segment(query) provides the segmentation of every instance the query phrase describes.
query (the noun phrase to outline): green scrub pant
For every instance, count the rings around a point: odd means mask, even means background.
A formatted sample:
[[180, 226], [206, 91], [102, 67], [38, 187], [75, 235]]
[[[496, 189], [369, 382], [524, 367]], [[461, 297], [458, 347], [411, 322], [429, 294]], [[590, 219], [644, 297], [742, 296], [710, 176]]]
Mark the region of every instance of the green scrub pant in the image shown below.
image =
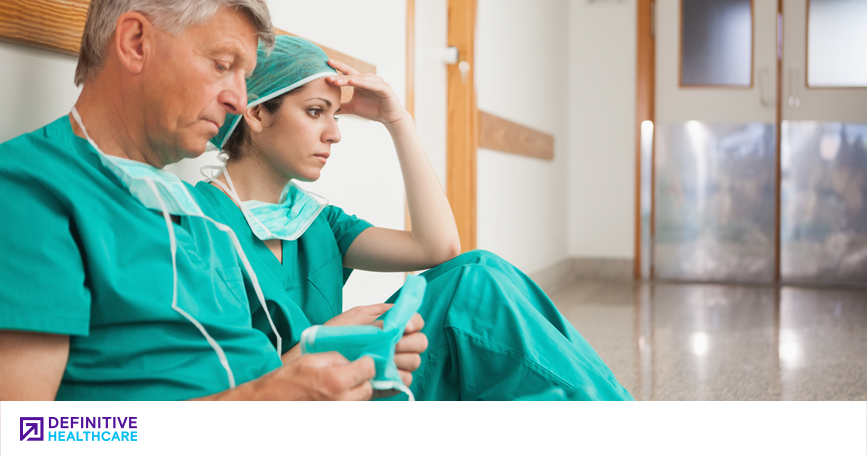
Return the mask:
[[[616, 379], [610, 370], [576, 329], [563, 317], [549, 298], [533, 281], [517, 268], [493, 253], [476, 250], [461, 255], [422, 274], [428, 282], [423, 303], [419, 311], [425, 322], [424, 330], [430, 345], [421, 356], [421, 367], [414, 373], [411, 388], [417, 400], [511, 400], [518, 397], [541, 393], [553, 387], [560, 387], [572, 398], [584, 400], [633, 400], [630, 394]], [[399, 294], [399, 290], [387, 302], [394, 302]]]

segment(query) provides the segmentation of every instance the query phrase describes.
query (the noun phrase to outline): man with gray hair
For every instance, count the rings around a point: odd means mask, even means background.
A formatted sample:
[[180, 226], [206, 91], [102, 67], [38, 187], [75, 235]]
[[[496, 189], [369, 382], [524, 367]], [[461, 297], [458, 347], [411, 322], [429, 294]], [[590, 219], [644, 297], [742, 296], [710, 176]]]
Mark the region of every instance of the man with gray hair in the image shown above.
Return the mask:
[[[265, 0], [94, 0], [90, 4], [75, 81], [84, 88], [71, 113], [44, 127], [0, 145], [0, 210], [4, 215], [0, 237], [0, 400], [289, 399], [369, 399], [375, 364], [368, 357], [352, 362], [335, 353], [308, 355], [282, 365], [283, 337], [297, 341], [289, 322], [304, 315], [287, 315], [263, 301], [257, 282], [231, 230], [208, 217], [212, 210], [193, 188], [161, 169], [167, 164], [202, 154], [209, 139], [216, 134], [227, 113], [241, 114], [247, 105], [245, 78], [255, 68], [257, 41], [273, 46], [274, 36]], [[268, 321], [251, 321], [251, 311], [263, 305]], [[424, 323], [416, 316], [407, 328], [407, 334], [419, 331]]]

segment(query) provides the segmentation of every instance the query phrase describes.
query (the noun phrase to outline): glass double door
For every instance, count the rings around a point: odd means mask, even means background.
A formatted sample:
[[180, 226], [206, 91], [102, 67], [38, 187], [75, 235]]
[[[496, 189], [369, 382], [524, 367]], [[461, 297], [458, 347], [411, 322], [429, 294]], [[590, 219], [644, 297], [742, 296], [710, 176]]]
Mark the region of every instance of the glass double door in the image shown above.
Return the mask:
[[867, 87], [867, 49], [857, 49], [867, 37], [857, 37], [867, 20], [867, 0], [786, 0], [782, 2], [739, 0], [656, 0], [656, 120], [653, 157], [653, 196], [652, 275], [660, 279], [759, 283], [790, 282], [867, 282]]
[[781, 154], [782, 164], [781, 208], [781, 276], [784, 281], [811, 281], [867, 284], [867, 0], [786, 0], [784, 4], [783, 81]]

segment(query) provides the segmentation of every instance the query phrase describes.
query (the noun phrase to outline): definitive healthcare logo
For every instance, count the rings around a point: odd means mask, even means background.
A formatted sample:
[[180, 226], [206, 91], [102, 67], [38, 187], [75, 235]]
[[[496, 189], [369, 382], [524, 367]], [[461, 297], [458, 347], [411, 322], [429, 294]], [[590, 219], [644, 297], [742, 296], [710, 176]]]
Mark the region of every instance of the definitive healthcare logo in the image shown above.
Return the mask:
[[20, 441], [40, 441], [44, 440], [44, 422], [42, 417], [20, 417]]
[[72, 441], [109, 442], [113, 441], [130, 442], [138, 441], [138, 417], [47, 417], [48, 425], [47, 433], [45, 427], [45, 417], [20, 417], [20, 441]]

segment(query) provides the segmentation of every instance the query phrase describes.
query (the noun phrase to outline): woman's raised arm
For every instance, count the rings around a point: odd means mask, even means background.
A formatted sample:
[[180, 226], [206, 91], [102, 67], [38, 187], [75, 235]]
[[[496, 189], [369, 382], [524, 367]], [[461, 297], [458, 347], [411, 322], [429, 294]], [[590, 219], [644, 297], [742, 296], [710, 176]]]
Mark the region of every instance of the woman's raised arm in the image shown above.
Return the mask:
[[370, 228], [361, 233], [351, 245], [344, 259], [344, 265], [356, 269], [375, 271], [409, 271], [429, 268], [449, 260], [460, 253], [460, 243], [454, 217], [444, 191], [418, 137], [412, 117], [400, 103], [390, 86], [381, 77], [371, 74], [361, 74], [345, 64], [332, 60], [328, 63], [345, 75], [329, 77], [329, 82], [337, 87], [349, 86], [356, 90], [351, 101], [340, 106], [342, 114], [352, 114], [383, 123], [389, 132], [394, 142], [404, 182], [411, 225], [411, 231], [394, 230], [382, 228]]

